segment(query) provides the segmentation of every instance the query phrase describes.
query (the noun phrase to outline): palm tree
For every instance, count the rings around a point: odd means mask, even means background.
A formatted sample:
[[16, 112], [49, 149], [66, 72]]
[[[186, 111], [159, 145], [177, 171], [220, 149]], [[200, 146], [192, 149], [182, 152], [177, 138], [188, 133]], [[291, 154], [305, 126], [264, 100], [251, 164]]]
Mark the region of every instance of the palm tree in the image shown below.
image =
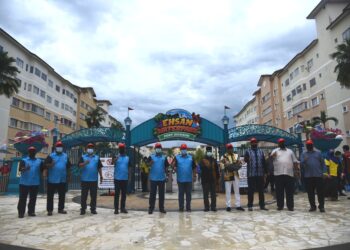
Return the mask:
[[197, 149], [196, 150], [194, 156], [195, 162], [198, 164], [201, 162], [205, 155], [204, 151], [200, 148], [199, 148]]
[[120, 121], [117, 120], [117, 121], [111, 124], [111, 128], [115, 128], [121, 130], [123, 130], [124, 132], [125, 129], [123, 125]]
[[337, 50], [338, 51], [332, 54], [331, 53], [331, 57], [337, 61], [337, 64], [334, 70], [334, 72], [338, 72], [337, 81], [339, 81], [341, 85], [347, 88], [350, 88], [350, 39], [346, 39], [344, 43], [339, 45], [336, 48]]
[[11, 65], [17, 61], [13, 58], [8, 56], [8, 52], [0, 52], [0, 95], [4, 95], [8, 98], [9, 98], [19, 91], [18, 89], [20, 86], [20, 82], [15, 78], [18, 72], [19, 74], [20, 72], [16, 66]]
[[322, 123], [324, 127], [325, 129], [326, 127], [326, 122], [331, 120], [335, 122], [335, 125], [339, 124], [338, 123], [338, 119], [334, 117], [327, 117], [327, 115], [325, 111], [321, 111], [320, 116], [314, 117], [313, 116], [312, 121], [311, 123], [313, 128], [316, 124]]
[[96, 127], [100, 127], [101, 125], [100, 123], [105, 120], [103, 112], [101, 108], [99, 107], [97, 107], [97, 108], [93, 110], [88, 112], [85, 120], [89, 128]]

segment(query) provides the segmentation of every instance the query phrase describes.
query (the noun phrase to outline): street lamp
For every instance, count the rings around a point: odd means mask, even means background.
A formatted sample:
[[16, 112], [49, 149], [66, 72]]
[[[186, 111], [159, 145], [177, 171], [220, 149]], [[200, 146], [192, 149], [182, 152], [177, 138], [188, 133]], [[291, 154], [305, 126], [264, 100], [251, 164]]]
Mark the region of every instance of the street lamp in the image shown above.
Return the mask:
[[129, 116], [125, 118], [124, 121], [126, 128], [126, 141], [125, 139], [126, 145], [126, 152], [129, 157], [129, 159], [133, 164], [133, 173], [131, 173], [131, 181], [128, 186], [128, 193], [134, 192], [135, 182], [135, 164], [133, 158], [135, 157], [131, 157], [130, 151], [131, 137], [130, 126], [131, 128], [132, 121]]
[[57, 127], [57, 123], [59, 119], [58, 118], [54, 118], [54, 124], [55, 126], [53, 130], [52, 129], [53, 135], [53, 139], [52, 152], [54, 152], [55, 144], [56, 144], [59, 132], [58, 128]]
[[303, 126], [299, 123], [297, 123], [294, 127], [294, 131], [296, 135], [297, 133], [299, 143], [298, 145], [299, 153], [299, 157], [302, 153], [302, 146], [303, 148], [302, 142], [302, 138]]

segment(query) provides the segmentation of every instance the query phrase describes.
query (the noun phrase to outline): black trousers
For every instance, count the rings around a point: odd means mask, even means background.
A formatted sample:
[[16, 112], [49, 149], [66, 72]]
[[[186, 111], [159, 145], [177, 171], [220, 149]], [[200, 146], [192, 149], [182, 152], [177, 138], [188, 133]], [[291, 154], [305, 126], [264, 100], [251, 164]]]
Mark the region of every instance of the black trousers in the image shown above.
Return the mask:
[[58, 207], [58, 211], [64, 210], [65, 200], [66, 187], [66, 183], [47, 183], [47, 210], [48, 212], [52, 212], [54, 207], [53, 201], [54, 199], [54, 195], [57, 190], [58, 193], [59, 200]]
[[147, 188], [148, 184], [147, 186], [148, 182], [148, 174], [146, 173], [142, 173], [141, 171], [141, 176], [142, 188], [142, 192], [148, 192], [148, 186]]
[[115, 188], [114, 205], [114, 209], [117, 210], [119, 209], [119, 198], [121, 192], [120, 208], [122, 209], [125, 209], [126, 197], [127, 188], [128, 180], [114, 180]]
[[325, 196], [335, 199], [338, 199], [338, 178], [335, 176], [330, 176], [330, 178], [327, 178], [325, 182], [326, 182], [325, 189]]
[[319, 205], [319, 209], [323, 209], [324, 207], [324, 181], [322, 177], [306, 177], [305, 180], [306, 188], [311, 209], [312, 208], [316, 208], [315, 197], [315, 191], [316, 189], [318, 201]]
[[259, 194], [259, 204], [260, 208], [261, 208], [265, 207], [264, 192], [264, 177], [262, 176], [251, 176], [253, 177], [248, 177], [248, 207], [253, 207], [254, 196], [254, 192], [258, 192]]
[[205, 209], [209, 209], [209, 194], [210, 192], [211, 201], [210, 205], [211, 209], [216, 209], [216, 187], [215, 182], [204, 182], [202, 181], [203, 196], [204, 200], [204, 205]]
[[87, 207], [86, 201], [87, 201], [88, 192], [90, 191], [90, 199], [91, 197], [90, 205], [90, 209], [91, 211], [95, 211], [96, 209], [97, 189], [97, 181], [95, 182], [87, 182], [82, 181], [81, 184], [81, 209], [85, 211]]
[[149, 200], [149, 209], [153, 211], [155, 206], [157, 189], [158, 189], [159, 199], [159, 210], [164, 210], [165, 191], [165, 181], [151, 181], [151, 188]]
[[182, 211], [184, 208], [184, 195], [186, 192], [186, 210], [190, 210], [191, 208], [191, 196], [192, 186], [192, 182], [178, 182], [178, 187], [179, 191], [178, 195], [179, 207]]
[[268, 188], [269, 183], [270, 184], [272, 193], [275, 189], [274, 176], [275, 175], [269, 174], [266, 179], [265, 186], [264, 184], [264, 189]]
[[284, 206], [284, 197], [286, 194], [286, 201], [288, 209], [294, 209], [294, 177], [288, 176], [290, 175], [277, 175], [276, 177], [275, 175], [276, 194], [277, 204], [278, 208], [283, 208]]
[[31, 214], [35, 213], [35, 208], [37, 196], [38, 191], [39, 187], [38, 185], [31, 186], [21, 185], [20, 183], [19, 188], [19, 200], [17, 208], [18, 210], [18, 214], [20, 215], [24, 215], [27, 201], [28, 194], [29, 194], [28, 213], [29, 214]]

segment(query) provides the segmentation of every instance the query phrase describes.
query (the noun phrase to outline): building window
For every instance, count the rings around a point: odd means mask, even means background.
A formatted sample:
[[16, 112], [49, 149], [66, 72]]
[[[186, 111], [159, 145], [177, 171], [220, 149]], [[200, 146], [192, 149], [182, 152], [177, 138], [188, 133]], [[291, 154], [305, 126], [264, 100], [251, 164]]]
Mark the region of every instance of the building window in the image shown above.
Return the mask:
[[294, 127], [290, 127], [289, 129], [289, 133], [293, 133], [294, 131]]
[[59, 92], [60, 92], [60, 86], [56, 85], [56, 91]]
[[303, 85], [303, 90], [305, 91], [307, 88], [307, 86], [305, 82]]
[[56, 123], [59, 119], [57, 115], [54, 115], [54, 122]]
[[41, 78], [45, 81], [47, 81], [47, 75], [43, 73], [41, 74]]
[[29, 66], [30, 65], [26, 64], [26, 71], [28, 71]]
[[53, 81], [49, 79], [48, 82], [48, 86], [52, 88], [53, 86]]
[[287, 102], [291, 101], [292, 99], [290, 93], [287, 97]]
[[18, 121], [19, 120], [13, 119], [15, 118], [10, 118], [10, 125], [11, 127], [15, 127], [16, 129]]
[[292, 91], [292, 96], [294, 97], [296, 94], [296, 90], [294, 88]]
[[262, 115], [265, 116], [271, 112], [272, 112], [272, 109], [270, 105], [269, 107], [264, 110], [263, 109]]
[[46, 116], [44, 117], [48, 120], [51, 120], [51, 113], [47, 112], [46, 111]]
[[3, 48], [0, 44], [0, 52], [3, 52]]
[[24, 65], [24, 64], [23, 60], [17, 57], [16, 60], [16, 65], [21, 68], [23, 69]]
[[336, 37], [334, 40], [335, 43], [338, 43], [338, 39]]
[[288, 119], [291, 119], [293, 116], [292, 111], [288, 111], [287, 115]]
[[66, 94], [69, 98], [70, 94], [70, 93], [67, 89], [66, 91]]
[[40, 96], [43, 98], [45, 98], [46, 94], [46, 92], [42, 90], [40, 90]]
[[342, 105], [342, 109], [343, 113], [349, 112], [348, 111], [348, 106], [344, 105], [343, 107]]
[[33, 112], [39, 115], [44, 116], [44, 109], [34, 104], [32, 104], [32, 112]]
[[76, 111], [73, 111], [73, 116], [76, 116]]
[[294, 106], [292, 110], [294, 115], [295, 115], [307, 109], [307, 102], [302, 102], [304, 103], [301, 103], [297, 105], [295, 107]]
[[69, 111], [69, 107], [66, 103], [65, 105], [65, 110], [68, 111]]
[[31, 109], [31, 104], [29, 103], [23, 102], [22, 104], [22, 108], [27, 111], [30, 111]]
[[299, 67], [297, 67], [294, 71], [293, 76], [296, 77], [299, 75]]
[[343, 41], [348, 40], [350, 40], [350, 28], [349, 28], [342, 33]]
[[318, 105], [319, 105], [319, 98], [317, 97], [313, 97], [315, 98], [312, 98], [311, 102], [311, 106], [314, 107]]
[[324, 98], [324, 93], [321, 93], [320, 97], [322, 101]]
[[28, 92], [31, 92], [32, 88], [32, 84], [28, 84]]
[[319, 73], [319, 78], [322, 78], [322, 73]]
[[47, 101], [48, 103], [52, 103], [52, 97], [48, 95], [47, 96]]
[[293, 80], [293, 72], [291, 72], [289, 76], [289, 79], [292, 80]]
[[[262, 99], [262, 103], [264, 103], [270, 99], [271, 97], [271, 93], [267, 93]], [[101, 103], [99, 106], [103, 106]]]
[[289, 79], [286, 79], [285, 83], [285, 87], [287, 87], [289, 84]]
[[65, 95], [65, 91], [67, 90], [63, 89], [62, 90], [62, 94]]
[[32, 66], [30, 66], [30, 73], [33, 73], [34, 69], [34, 67]]
[[302, 92], [302, 88], [300, 84], [296, 89], [296, 91], [298, 94]]
[[316, 81], [315, 78], [313, 78], [309, 81], [310, 85], [310, 88], [316, 85]]
[[74, 103], [77, 103], [77, 98], [74, 98]]
[[38, 75], [36, 76], [41, 77], [41, 71], [37, 68], [35, 68], [35, 75]]
[[20, 100], [14, 97], [13, 97], [12, 101], [12, 105], [16, 107], [19, 107], [20, 103]]
[[55, 103], [54, 103], [56, 107], [59, 107], [59, 101], [57, 100], [55, 100]]
[[61, 103], [61, 109], [64, 109], [64, 103]]
[[33, 93], [40, 95], [39, 94], [39, 88], [34, 85], [33, 88]]
[[307, 66], [306, 70], [309, 71], [310, 71], [311, 67], [312, 69], [313, 63], [313, 59], [311, 59], [307, 62]]

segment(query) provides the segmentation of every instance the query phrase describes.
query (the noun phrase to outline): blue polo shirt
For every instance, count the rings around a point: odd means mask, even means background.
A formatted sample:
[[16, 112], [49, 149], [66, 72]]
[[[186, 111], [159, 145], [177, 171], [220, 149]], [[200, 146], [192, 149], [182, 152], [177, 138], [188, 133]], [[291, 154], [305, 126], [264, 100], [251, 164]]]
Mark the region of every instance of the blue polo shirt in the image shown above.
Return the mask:
[[114, 178], [116, 180], [128, 180], [129, 166], [129, 157], [125, 155], [120, 155], [115, 163]]
[[19, 184], [22, 185], [29, 186], [33, 186], [40, 185], [40, 169], [42, 164], [42, 160], [37, 158], [32, 159], [28, 157], [26, 157], [22, 159], [24, 163], [26, 168], [30, 167], [29, 168], [28, 170], [24, 171], [21, 172], [21, 175]]
[[89, 163], [82, 168], [81, 177], [81, 181], [92, 182], [98, 181], [98, 172], [100, 160], [98, 155], [92, 155], [86, 154], [82, 156], [83, 161], [89, 160]]
[[153, 181], [163, 181], [166, 179], [165, 168], [165, 163], [166, 159], [165, 156], [161, 155], [154, 154], [150, 156], [152, 157], [151, 158], [153, 162], [153, 163], [151, 167], [150, 174], [150, 180]]
[[180, 182], [192, 182], [192, 177], [193, 171], [192, 173], [193, 160], [191, 155], [186, 154], [185, 156], [179, 155], [176, 156], [177, 166], [177, 181]]
[[51, 183], [55, 184], [60, 183], [65, 183], [67, 178], [67, 169], [68, 157], [66, 153], [62, 153], [58, 154], [55, 152], [56, 153], [51, 153], [50, 156], [54, 162], [55, 163], [52, 167], [48, 169], [48, 182]]

